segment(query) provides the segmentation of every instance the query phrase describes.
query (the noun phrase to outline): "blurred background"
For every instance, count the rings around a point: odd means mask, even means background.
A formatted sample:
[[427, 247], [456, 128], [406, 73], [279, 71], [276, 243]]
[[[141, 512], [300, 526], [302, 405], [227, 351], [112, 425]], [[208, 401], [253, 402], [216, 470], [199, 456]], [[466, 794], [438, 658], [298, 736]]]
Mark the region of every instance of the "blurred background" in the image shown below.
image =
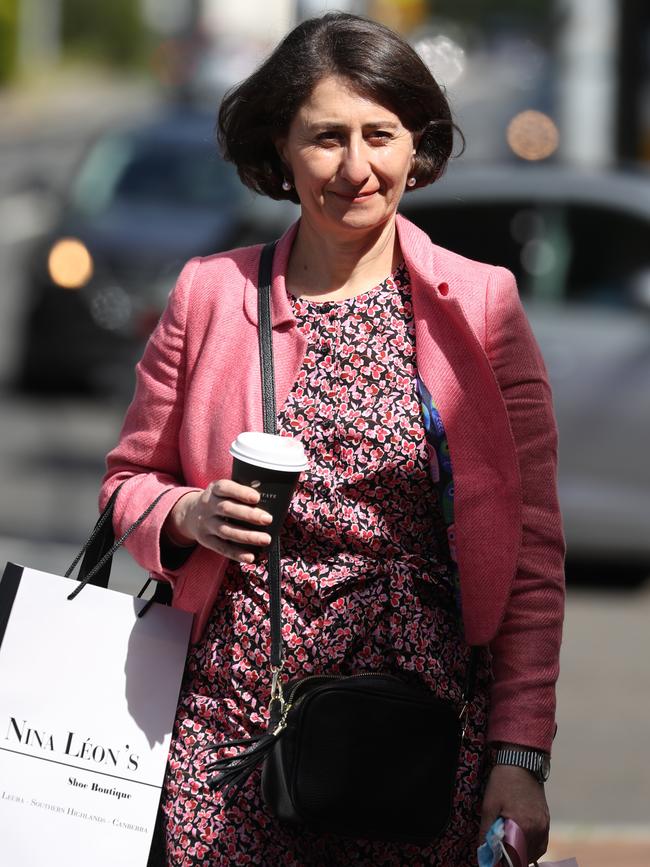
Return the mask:
[[[552, 854], [578, 854], [581, 865], [650, 865], [650, 628], [650, 127], [650, 3], [633, 0], [275, 0], [0, 0], [0, 558], [56, 572], [64, 571], [95, 520], [97, 492], [106, 451], [114, 444], [133, 385], [133, 367], [185, 259], [275, 237], [297, 216], [295, 207], [249, 195], [215, 150], [214, 117], [224, 91], [248, 74], [295, 22], [333, 8], [369, 15], [404, 33], [448, 91], [467, 148], [435, 186], [405, 196], [402, 210], [444, 247], [512, 269], [550, 370], [561, 437], [560, 491], [569, 548], [569, 589], [554, 765], [548, 792], [553, 818]], [[142, 576], [124, 554], [114, 569], [118, 585], [133, 592]]]

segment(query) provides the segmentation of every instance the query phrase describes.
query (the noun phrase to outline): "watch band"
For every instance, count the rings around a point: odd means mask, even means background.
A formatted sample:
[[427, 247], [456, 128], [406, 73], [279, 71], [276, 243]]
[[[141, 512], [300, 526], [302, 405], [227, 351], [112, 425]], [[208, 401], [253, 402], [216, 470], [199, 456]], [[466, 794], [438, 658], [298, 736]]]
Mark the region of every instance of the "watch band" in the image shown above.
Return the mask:
[[520, 767], [529, 771], [540, 784], [546, 782], [550, 774], [550, 755], [539, 750], [509, 747], [504, 747], [497, 750], [495, 764], [510, 765]]

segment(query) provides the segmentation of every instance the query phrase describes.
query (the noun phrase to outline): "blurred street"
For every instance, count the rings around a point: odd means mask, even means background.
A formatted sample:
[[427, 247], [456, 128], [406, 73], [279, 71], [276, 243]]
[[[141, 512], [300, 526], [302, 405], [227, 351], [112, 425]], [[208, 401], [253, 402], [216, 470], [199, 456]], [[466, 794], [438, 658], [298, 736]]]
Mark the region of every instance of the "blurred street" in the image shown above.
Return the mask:
[[[559, 693], [558, 729], [552, 776], [547, 788], [556, 834], [556, 854], [578, 854], [581, 844], [591, 853], [586, 865], [622, 865], [621, 846], [640, 853], [639, 867], [650, 859], [650, 756], [646, 745], [650, 714], [650, 629], [650, 583], [634, 590], [617, 590], [615, 574], [608, 591], [599, 592], [580, 589], [569, 593]], [[14, 345], [22, 311], [20, 292], [23, 243], [28, 233], [26, 224], [23, 237], [14, 241], [9, 231], [0, 245], [1, 292], [0, 296], [1, 404], [0, 471], [0, 561], [10, 560], [61, 574], [67, 567], [95, 521], [97, 489], [103, 472], [103, 457], [117, 439], [124, 402], [67, 398], [38, 399], [12, 394], [9, 388]], [[0, 212], [8, 213], [7, 184], [35, 166], [49, 174], [64, 175], [89, 133], [81, 122], [77, 128], [67, 128], [68, 137], [58, 139], [57, 149], [39, 147], [27, 131], [18, 139], [0, 141], [0, 158], [4, 171], [0, 193]], [[146, 576], [124, 553], [116, 558], [113, 572], [117, 587], [135, 593]], [[617, 861], [597, 861], [607, 838], [616, 840]]]
[[[159, 91], [140, 81], [78, 81], [62, 78], [59, 90], [16, 94], [0, 91], [0, 117], [12, 117], [12, 123], [0, 127], [0, 565], [9, 560], [62, 575], [94, 524], [104, 456], [117, 439], [127, 399], [128, 383], [115, 397], [31, 396], [14, 389], [14, 373], [25, 313], [25, 278], [31, 241], [48, 225], [51, 200], [47, 188], [60, 189], [94, 135], [113, 121], [150, 116], [161, 101]], [[581, 867], [647, 867], [650, 863], [650, 665], [650, 579], [632, 586], [613, 571], [606, 586], [571, 585], [569, 589], [558, 698], [558, 729], [547, 791], [553, 822], [550, 858], [576, 856]], [[123, 553], [116, 557], [113, 569], [114, 587], [135, 594], [147, 576]]]
[[[75, 163], [98, 131], [115, 120], [152, 113], [158, 101], [152, 89], [129, 82], [123, 86], [100, 79], [92, 85], [66, 78], [59, 89], [22, 95], [0, 94], [0, 112], [16, 121], [0, 128], [0, 331], [0, 394], [2, 426], [0, 472], [0, 560], [12, 560], [53, 571], [65, 571], [95, 521], [98, 484], [103, 473], [103, 456], [117, 437], [124, 407], [86, 400], [29, 398], [14, 393], [15, 366], [25, 314], [24, 282], [31, 242], [48, 223], [49, 191], [63, 188]], [[140, 571], [126, 555], [121, 558], [125, 575], [140, 576]], [[32, 185], [35, 178], [47, 185], [44, 196], [40, 183]]]
[[[553, 854], [580, 855], [580, 845], [589, 856], [581, 865], [647, 867], [650, 848], [648, 809], [650, 802], [650, 760], [646, 742], [650, 715], [650, 672], [647, 662], [650, 655], [650, 586], [618, 592], [614, 575], [610, 592], [575, 590], [569, 593], [558, 697], [558, 733], [554, 749], [553, 772], [547, 790], [555, 831]], [[103, 468], [103, 455], [114, 444], [119, 428], [122, 407], [70, 400], [34, 401], [0, 394], [2, 425], [0, 451], [0, 561], [10, 560], [60, 574], [66, 569], [95, 520], [97, 491]], [[117, 586], [134, 594], [146, 577], [124, 553], [116, 558], [112, 573]], [[612, 841], [615, 860], [601, 860]], [[623, 853], [627, 851], [637, 859], [624, 862]]]

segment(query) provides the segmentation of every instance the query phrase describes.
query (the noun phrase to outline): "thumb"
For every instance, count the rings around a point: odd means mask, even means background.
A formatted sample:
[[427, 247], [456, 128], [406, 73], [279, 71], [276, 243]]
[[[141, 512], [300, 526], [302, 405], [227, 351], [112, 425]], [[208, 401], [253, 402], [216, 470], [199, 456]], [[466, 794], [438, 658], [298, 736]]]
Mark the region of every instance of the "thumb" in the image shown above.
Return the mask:
[[482, 814], [479, 835], [479, 846], [486, 842], [486, 836], [489, 829], [498, 817], [498, 813], [495, 813], [488, 816], [487, 814]]
[[501, 814], [501, 804], [499, 800], [490, 794], [489, 788], [483, 800], [481, 815], [480, 829], [479, 833], [480, 843], [483, 843], [488, 830]]

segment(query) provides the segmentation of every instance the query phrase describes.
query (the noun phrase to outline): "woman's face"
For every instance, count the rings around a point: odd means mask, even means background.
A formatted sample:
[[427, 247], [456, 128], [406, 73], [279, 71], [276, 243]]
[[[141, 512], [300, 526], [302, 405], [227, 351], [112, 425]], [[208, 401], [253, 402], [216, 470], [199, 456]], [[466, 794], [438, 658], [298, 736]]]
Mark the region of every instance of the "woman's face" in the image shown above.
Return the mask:
[[319, 232], [336, 235], [361, 233], [378, 228], [394, 216], [404, 190], [415, 152], [414, 136], [402, 124], [398, 116], [382, 105], [360, 94], [344, 78], [328, 77], [321, 80], [293, 119], [287, 138], [278, 143], [278, 149], [300, 199], [303, 217]]

